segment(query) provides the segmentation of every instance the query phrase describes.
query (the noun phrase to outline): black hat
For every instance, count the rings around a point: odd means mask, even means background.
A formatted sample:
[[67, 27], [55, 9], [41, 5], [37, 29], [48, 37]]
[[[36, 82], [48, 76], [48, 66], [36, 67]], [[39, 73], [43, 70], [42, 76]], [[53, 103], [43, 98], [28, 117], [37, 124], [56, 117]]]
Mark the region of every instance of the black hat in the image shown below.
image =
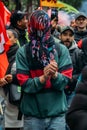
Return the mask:
[[68, 30], [70, 30], [74, 35], [74, 31], [72, 27], [68, 26], [64, 26], [63, 28], [62, 26], [61, 33], [61, 34]]
[[28, 13], [24, 12], [20, 11], [21, 10], [17, 10], [13, 12], [10, 18], [11, 25], [16, 26], [17, 22], [18, 21], [19, 21], [24, 18], [24, 16]]
[[83, 16], [81, 17], [87, 18], [86, 14], [82, 12], [78, 13], [77, 13], [75, 17], [75, 21], [76, 20], [80, 17]]

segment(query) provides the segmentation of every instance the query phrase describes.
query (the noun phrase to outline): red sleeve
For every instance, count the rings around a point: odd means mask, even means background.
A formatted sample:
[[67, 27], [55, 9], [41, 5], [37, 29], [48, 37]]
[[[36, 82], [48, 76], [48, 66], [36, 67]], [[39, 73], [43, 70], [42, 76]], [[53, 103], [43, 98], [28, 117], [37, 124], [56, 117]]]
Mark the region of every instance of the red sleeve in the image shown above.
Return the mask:
[[65, 76], [71, 79], [72, 77], [73, 68], [70, 68], [70, 69], [60, 72]]
[[25, 74], [17, 74], [17, 78], [19, 82], [20, 85], [22, 85], [28, 80], [29, 76]]

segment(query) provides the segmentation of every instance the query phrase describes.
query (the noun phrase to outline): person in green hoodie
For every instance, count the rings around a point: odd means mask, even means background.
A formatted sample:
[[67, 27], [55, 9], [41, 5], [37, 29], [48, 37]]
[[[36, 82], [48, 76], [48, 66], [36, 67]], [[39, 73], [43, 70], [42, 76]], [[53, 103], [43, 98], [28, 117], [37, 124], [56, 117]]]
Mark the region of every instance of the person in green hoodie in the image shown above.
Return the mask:
[[[30, 24], [30, 28], [29, 35], [30, 43], [20, 48], [19, 49], [16, 55], [17, 74], [17, 78], [21, 86], [23, 95], [22, 94], [22, 98], [20, 106], [20, 110], [25, 116], [24, 126], [24, 130], [52, 130], [50, 129], [57, 130], [65, 130], [65, 122], [64, 115], [67, 109], [67, 103], [65, 94], [64, 89], [68, 82], [71, 77], [72, 79], [72, 64], [68, 49], [63, 45], [62, 45], [57, 42], [57, 38], [56, 41], [51, 34], [50, 21], [50, 19], [47, 13], [43, 10], [36, 10], [31, 14], [29, 24]], [[59, 48], [60, 52], [60, 56], [58, 56], [59, 51], [58, 53], [57, 47]], [[62, 126], [61, 124], [60, 122], [62, 122]]]

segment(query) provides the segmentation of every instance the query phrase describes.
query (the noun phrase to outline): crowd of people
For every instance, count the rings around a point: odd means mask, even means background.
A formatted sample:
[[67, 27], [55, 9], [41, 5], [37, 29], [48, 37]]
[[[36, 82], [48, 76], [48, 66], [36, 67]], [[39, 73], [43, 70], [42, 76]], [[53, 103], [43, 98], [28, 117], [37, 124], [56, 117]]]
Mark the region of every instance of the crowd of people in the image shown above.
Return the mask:
[[[10, 25], [6, 27], [6, 31], [10, 41], [11, 45], [7, 53], [7, 57], [9, 62], [9, 66], [7, 71], [4, 77], [0, 79], [0, 94], [5, 100], [4, 105], [5, 103], [4, 120], [5, 130], [87, 130], [86, 115], [87, 114], [86, 107], [86, 101], [87, 73], [87, 47], [86, 43], [87, 37], [86, 39], [87, 33], [87, 16], [82, 12], [77, 13], [73, 21], [74, 23], [71, 21], [70, 26], [62, 26], [62, 27], [58, 25], [58, 15], [57, 10], [52, 10], [56, 13], [51, 14], [51, 19], [45, 10], [40, 9], [36, 9], [29, 17], [29, 21], [27, 18], [27, 13], [17, 10], [12, 13], [10, 19]], [[9, 98], [9, 88], [12, 83], [16, 84], [17, 86], [21, 86], [21, 93], [20, 104], [17, 106], [10, 103]]]

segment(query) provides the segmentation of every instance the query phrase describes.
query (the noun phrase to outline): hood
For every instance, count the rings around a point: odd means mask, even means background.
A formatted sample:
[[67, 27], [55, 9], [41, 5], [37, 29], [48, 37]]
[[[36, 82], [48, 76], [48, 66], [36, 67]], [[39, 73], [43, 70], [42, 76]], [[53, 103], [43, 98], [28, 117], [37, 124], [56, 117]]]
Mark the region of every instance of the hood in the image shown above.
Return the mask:
[[74, 49], [77, 48], [78, 48], [75, 40], [72, 42], [72, 44], [69, 49], [69, 51]]

